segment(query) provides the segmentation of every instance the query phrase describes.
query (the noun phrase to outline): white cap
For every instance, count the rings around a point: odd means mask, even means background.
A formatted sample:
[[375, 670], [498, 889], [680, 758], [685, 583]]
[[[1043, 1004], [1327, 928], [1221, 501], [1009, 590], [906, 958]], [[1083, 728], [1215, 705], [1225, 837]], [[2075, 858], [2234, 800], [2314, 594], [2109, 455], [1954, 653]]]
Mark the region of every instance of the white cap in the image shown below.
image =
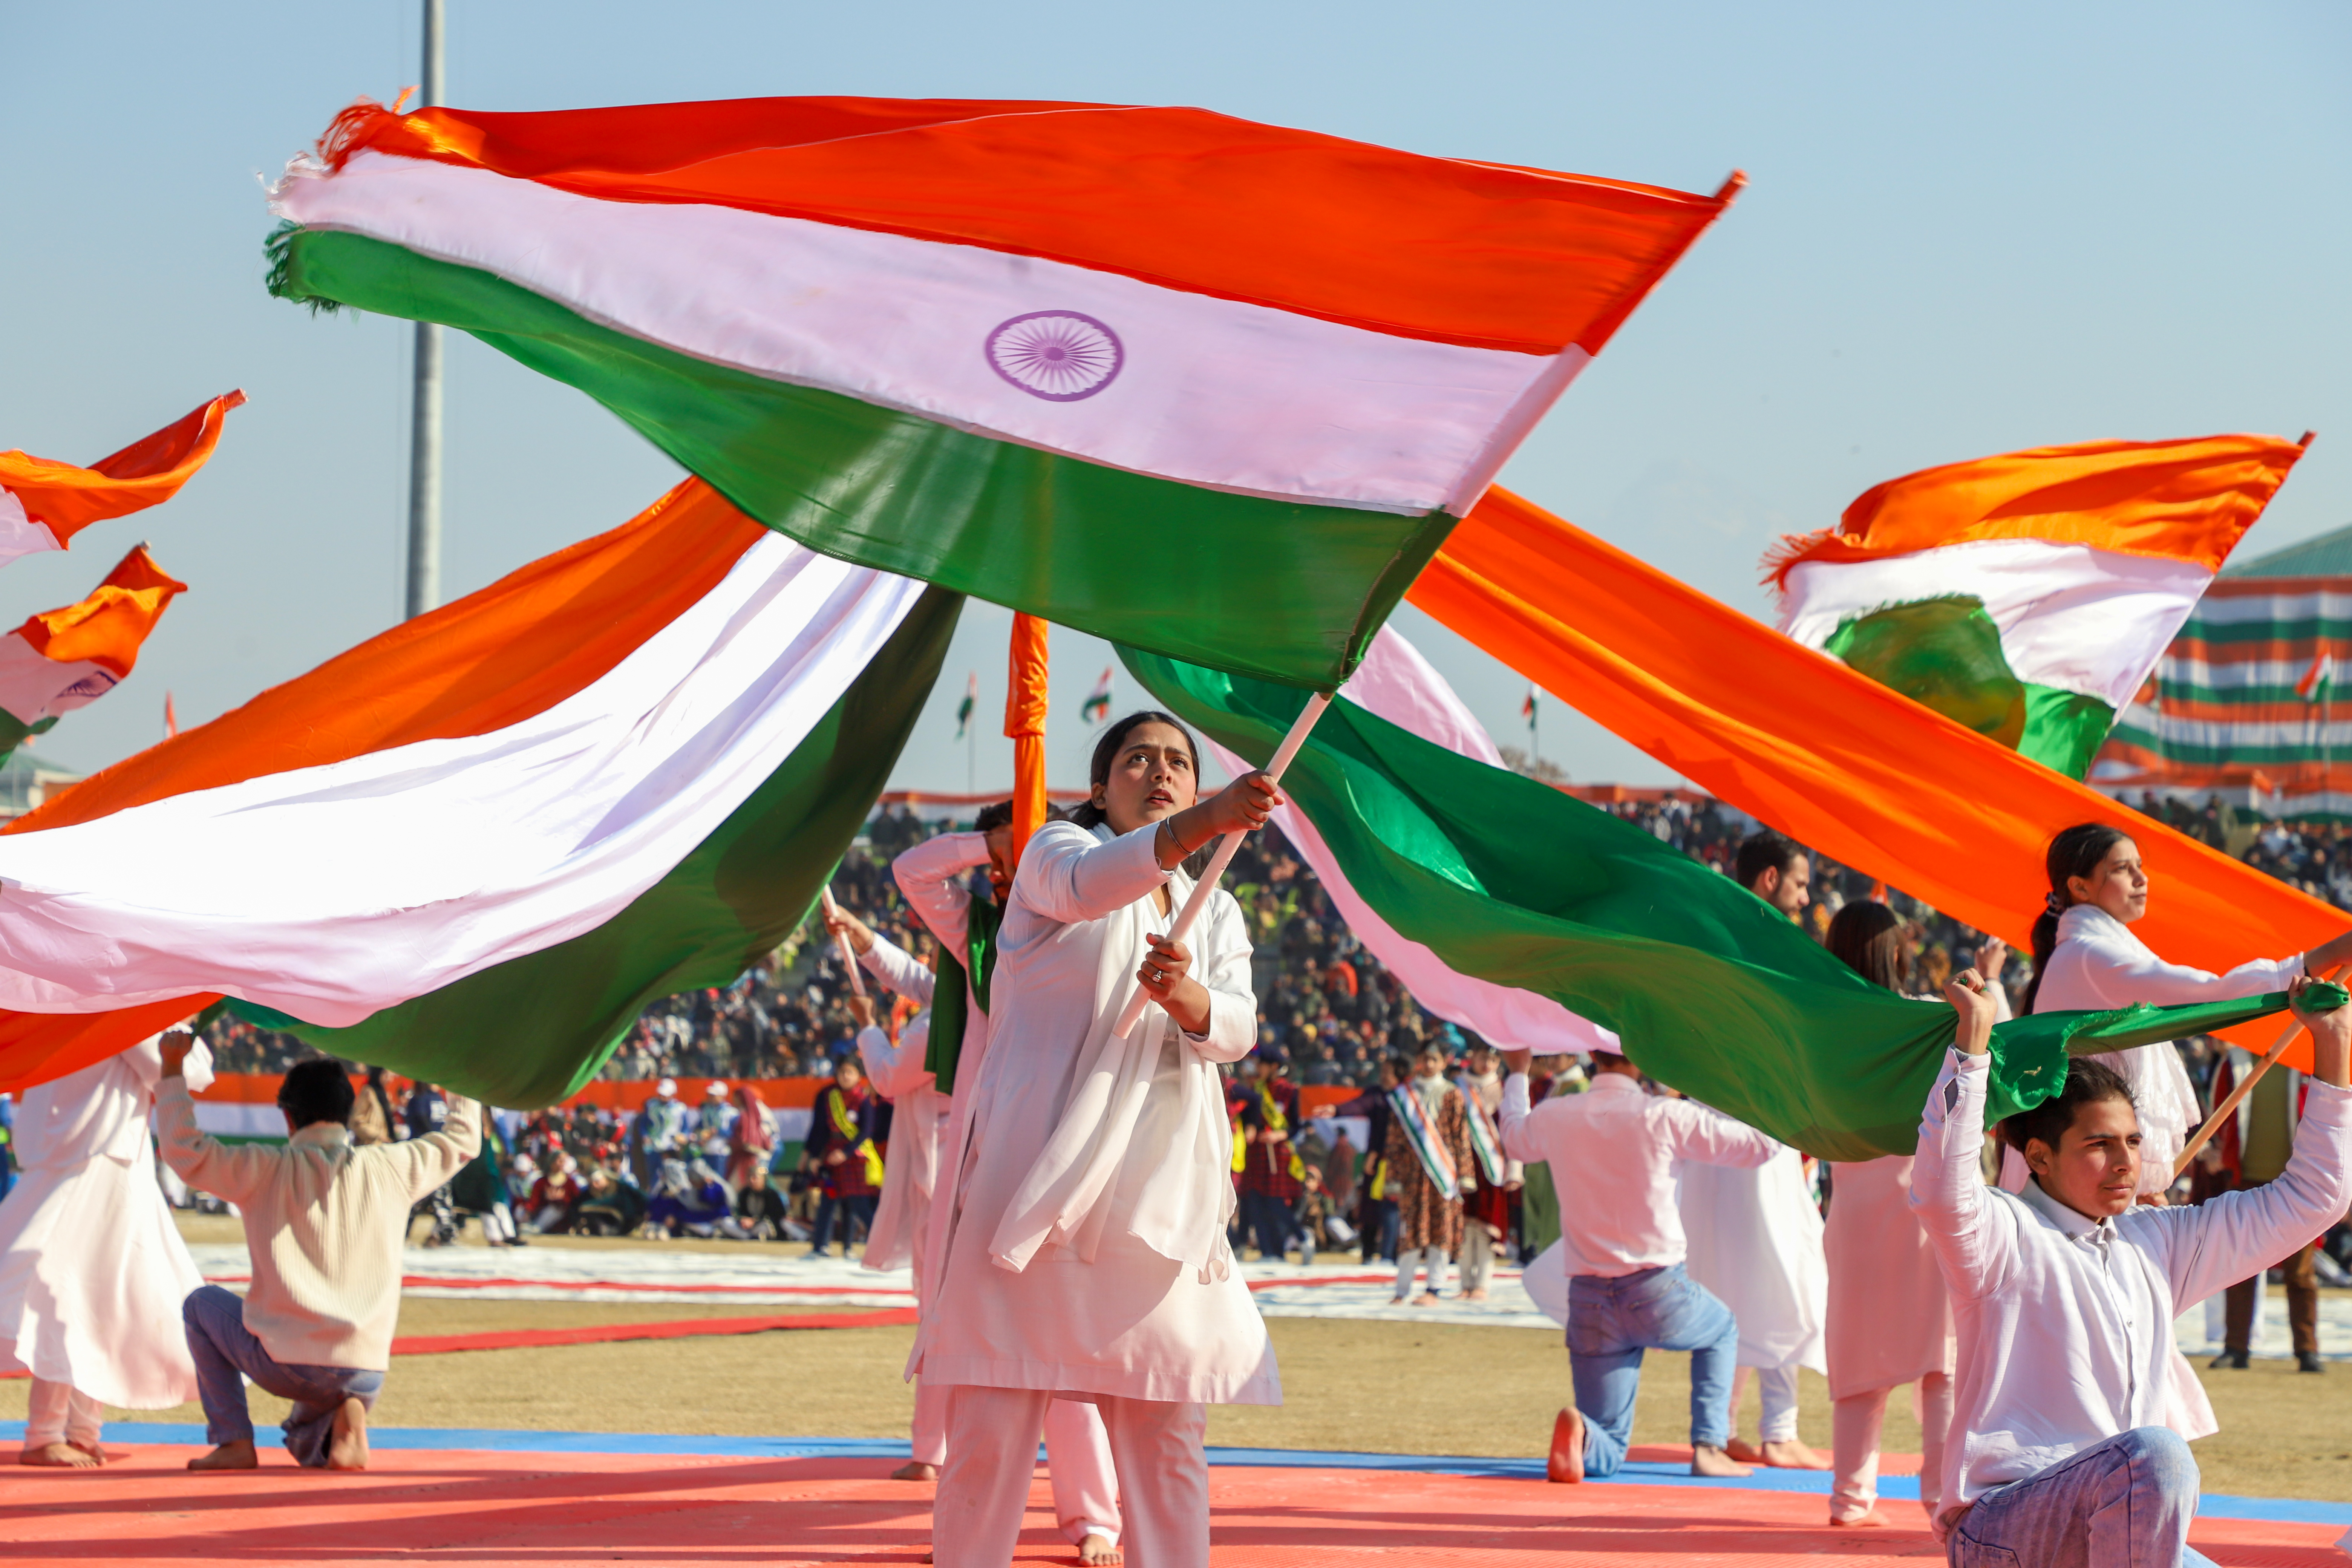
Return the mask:
[[706, 1085], [706, 1098], [725, 1098], [729, 1092], [729, 1085], [723, 1080], [713, 1079]]
[[677, 1092], [677, 1084], [675, 1079], [665, 1077], [658, 1080], [656, 1087], [656, 1094], [664, 1098], [674, 1097]]

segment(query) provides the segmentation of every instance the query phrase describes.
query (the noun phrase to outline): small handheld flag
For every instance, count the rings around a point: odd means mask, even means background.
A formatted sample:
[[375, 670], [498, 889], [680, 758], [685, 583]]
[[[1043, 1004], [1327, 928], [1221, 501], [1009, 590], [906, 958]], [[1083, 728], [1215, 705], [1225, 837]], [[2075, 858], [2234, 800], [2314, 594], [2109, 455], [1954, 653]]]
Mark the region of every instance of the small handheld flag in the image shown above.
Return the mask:
[[965, 738], [976, 703], [977, 687], [977, 676], [975, 670], [968, 675], [967, 690], [957, 710], [958, 730], [956, 739], [961, 740]]
[[2294, 688], [2297, 696], [2305, 702], [2318, 701], [2325, 693], [2332, 696], [2333, 668], [2332, 650], [2326, 644], [2322, 644], [2309, 667]]
[[1099, 723], [1108, 718], [1111, 701], [1113, 670], [1107, 667], [1095, 689], [1082, 706], [1081, 714], [1082, 721], [1090, 724]]

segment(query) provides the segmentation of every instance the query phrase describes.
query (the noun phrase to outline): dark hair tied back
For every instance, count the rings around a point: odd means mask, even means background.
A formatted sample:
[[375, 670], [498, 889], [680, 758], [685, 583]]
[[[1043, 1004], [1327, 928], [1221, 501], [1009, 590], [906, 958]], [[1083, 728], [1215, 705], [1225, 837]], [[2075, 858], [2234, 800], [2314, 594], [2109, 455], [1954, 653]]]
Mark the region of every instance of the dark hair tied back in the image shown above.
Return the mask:
[[2089, 878], [2116, 844], [2130, 838], [2126, 831], [2107, 823], [2084, 823], [2072, 826], [2054, 836], [2045, 855], [2045, 868], [2050, 888], [2043, 909], [2033, 922], [2032, 936], [2034, 973], [2025, 992], [2023, 1011], [2032, 1013], [2047, 964], [2054, 951], [2061, 913], [2074, 902], [2067, 886], [2070, 878]]

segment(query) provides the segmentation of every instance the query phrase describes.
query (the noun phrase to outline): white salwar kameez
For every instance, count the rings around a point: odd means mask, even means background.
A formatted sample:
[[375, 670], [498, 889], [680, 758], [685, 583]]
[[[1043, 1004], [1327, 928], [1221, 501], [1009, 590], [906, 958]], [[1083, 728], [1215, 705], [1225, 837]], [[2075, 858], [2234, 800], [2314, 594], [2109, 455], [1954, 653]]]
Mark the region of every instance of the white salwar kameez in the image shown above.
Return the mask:
[[[30, 1089], [21, 1099], [14, 1133], [22, 1176], [0, 1205], [0, 1368], [29, 1372], [37, 1382], [28, 1447], [63, 1441], [96, 1445], [99, 1406], [163, 1409], [194, 1400], [197, 1384], [182, 1322], [182, 1302], [204, 1282], [177, 1231], [158, 1180], [148, 1112], [162, 1068], [158, 1041], [153, 1037], [104, 1061]], [[199, 1046], [185, 1068], [198, 1086], [210, 1083], [210, 1053]]]
[[[940, 1092], [925, 1062], [936, 989], [936, 973], [879, 936], [860, 962], [886, 988], [923, 1005], [927, 1010], [907, 1024], [895, 1047], [878, 1027], [861, 1032], [860, 1051], [876, 1090], [893, 1102], [892, 1132], [885, 1161], [885, 1179], [864, 1258], [869, 1268], [911, 1267], [919, 1319], [927, 1317], [936, 1298], [934, 1209], [944, 1144], [951, 1131], [955, 1097]], [[1057, 1525], [1074, 1545], [1093, 1535], [1116, 1547], [1123, 1533], [1116, 1470], [1104, 1421], [1093, 1404], [1055, 1399], [1042, 1420]], [[961, 956], [966, 951], [969, 897], [963, 877], [988, 862], [984, 834], [941, 835], [898, 855], [891, 868], [911, 906], [941, 946]], [[943, 1468], [948, 1449], [949, 1384], [926, 1376], [918, 1383], [911, 1436], [913, 1459]], [[958, 1060], [958, 1078], [968, 1084], [976, 1079], [986, 1058], [989, 1017], [968, 987], [965, 1033]]]
[[1215, 1063], [1239, 1059], [1256, 1041], [1249, 945], [1238, 905], [1220, 889], [1191, 939], [1192, 974], [1211, 994], [1207, 1030], [1185, 1035], [1155, 1005], [1126, 1040], [1110, 1032], [1150, 950], [1144, 937], [1171, 924], [1151, 896], [1163, 886], [1181, 908], [1191, 880], [1159, 868], [1154, 826], [1120, 836], [1049, 822], [1030, 839], [999, 931], [987, 1057], [973, 1080], [961, 1064], [950, 1167], [958, 1174], [943, 1223], [939, 1307], [921, 1326], [911, 1364], [923, 1377], [959, 1386], [951, 1397], [950, 1459], [939, 1494], [934, 1545], [943, 1568], [1004, 1563], [1018, 1533], [1020, 1452], [1034, 1452], [1044, 1391], [1090, 1394], [1102, 1408], [1121, 1477], [1130, 1560], [1139, 1568], [1197, 1568], [1208, 1560], [1202, 1404], [1280, 1402], [1279, 1379], [1269, 1339], [1225, 1242], [1234, 1200], [1230, 1131]]
[[1827, 1370], [1823, 1338], [1828, 1285], [1822, 1217], [1805, 1181], [1801, 1154], [1785, 1147], [1759, 1167], [1739, 1168], [1689, 1163], [1682, 1168], [1678, 1207], [1688, 1247], [1686, 1271], [1730, 1307], [1738, 1324], [1738, 1366], [1758, 1372], [1763, 1408], [1761, 1436], [1766, 1442], [1797, 1439], [1798, 1369]]
[[[2076, 904], [2060, 915], [2057, 945], [2043, 970], [2034, 1003], [2034, 1012], [2112, 1009], [2139, 1003], [2171, 1005], [2233, 1000], [2283, 990], [2304, 972], [2302, 957], [2251, 961], [2221, 974], [2164, 962], [2116, 918], [2095, 905]], [[2172, 1185], [2172, 1170], [2202, 1113], [2177, 1048], [2165, 1043], [2090, 1056], [2121, 1074], [2132, 1092], [2142, 1139], [2142, 1194], [2164, 1193]], [[2209, 1397], [2176, 1345], [2169, 1357], [2170, 1386], [2166, 1423], [2185, 1439], [2194, 1440], [2220, 1430]], [[2021, 1191], [2029, 1174], [2020, 1155], [2005, 1148], [2002, 1188]]]

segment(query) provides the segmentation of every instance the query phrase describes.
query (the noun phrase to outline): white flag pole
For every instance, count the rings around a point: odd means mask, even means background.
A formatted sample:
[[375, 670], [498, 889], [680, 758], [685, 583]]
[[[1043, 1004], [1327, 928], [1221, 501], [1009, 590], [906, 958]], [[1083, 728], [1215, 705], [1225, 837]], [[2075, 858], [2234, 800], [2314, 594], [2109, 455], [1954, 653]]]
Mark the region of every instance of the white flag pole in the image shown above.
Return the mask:
[[[866, 994], [858, 962], [846, 932], [836, 932], [835, 938], [839, 951], [846, 970], [853, 995], [862, 997]], [[828, 885], [821, 890], [823, 907], [827, 917], [835, 914], [837, 910]]]
[[[1244, 833], [1238, 831], [1225, 835], [1168, 933], [1170, 941], [1181, 942], [1187, 939], [1241, 845]], [[1264, 771], [1277, 783], [1330, 701], [1332, 693], [1313, 693]], [[1122, 1039], [1130, 1035], [1152, 1000], [1139, 984], [1115, 1025], [1114, 1034]]]

